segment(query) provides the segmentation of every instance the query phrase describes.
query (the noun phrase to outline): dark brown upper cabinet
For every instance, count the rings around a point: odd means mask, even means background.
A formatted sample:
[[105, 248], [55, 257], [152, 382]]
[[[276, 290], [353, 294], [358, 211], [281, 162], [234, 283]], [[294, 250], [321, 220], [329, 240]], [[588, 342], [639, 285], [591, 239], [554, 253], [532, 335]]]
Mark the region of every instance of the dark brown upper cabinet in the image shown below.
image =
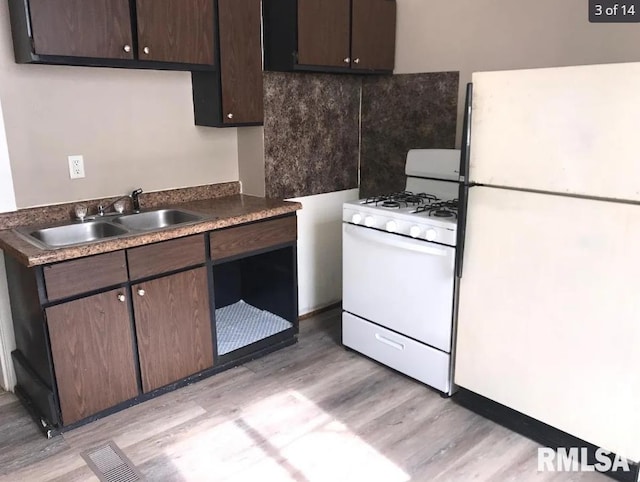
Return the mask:
[[35, 54], [40, 55], [104, 58], [109, 59], [133, 59], [133, 39], [129, 4], [129, 0], [94, 0], [89, 2], [85, 0], [31, 0], [29, 4], [30, 8], [31, 25], [33, 32], [33, 50]]
[[314, 71], [356, 73], [391, 73], [394, 67], [396, 20], [396, 0], [263, 0], [265, 70], [284, 71]]
[[217, 0], [218, 24], [218, 58], [219, 72], [192, 72], [192, 79], [195, 121], [196, 125], [219, 127], [227, 127], [245, 125], [257, 125], [263, 123], [263, 91], [261, 25], [261, 11], [260, 0]]
[[16, 62], [21, 63], [32, 63], [161, 69], [172, 70], [213, 70], [215, 66], [215, 21], [214, 0], [9, 0], [12, 32]]
[[343, 67], [350, 65], [350, 22], [351, 0], [298, 0], [298, 16], [297, 20], [298, 36], [298, 63], [304, 65]]
[[385, 0], [352, 0], [352, 38], [351, 42], [352, 50], [351, 67], [360, 70], [393, 71], [395, 60], [396, 5], [395, 1]]
[[136, 0], [137, 23], [138, 33], [138, 56], [140, 60], [192, 64], [214, 64], [214, 11], [213, 0]]

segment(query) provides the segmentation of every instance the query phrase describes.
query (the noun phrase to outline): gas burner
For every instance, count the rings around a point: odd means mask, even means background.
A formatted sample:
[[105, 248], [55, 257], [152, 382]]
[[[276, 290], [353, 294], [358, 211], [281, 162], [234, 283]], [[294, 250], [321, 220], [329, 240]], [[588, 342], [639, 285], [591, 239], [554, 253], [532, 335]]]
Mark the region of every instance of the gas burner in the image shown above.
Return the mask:
[[395, 208], [399, 209], [401, 207], [401, 203], [397, 201], [391, 200], [386, 200], [382, 202], [381, 206], [385, 208]]
[[412, 213], [414, 214], [425, 213], [428, 217], [445, 218], [457, 218], [458, 199], [454, 199], [452, 200], [435, 202], [430, 204], [417, 207]]
[[429, 216], [440, 218], [448, 218], [457, 217], [457, 213], [454, 212], [446, 209], [439, 209], [435, 211], [428, 214], [431, 215]]

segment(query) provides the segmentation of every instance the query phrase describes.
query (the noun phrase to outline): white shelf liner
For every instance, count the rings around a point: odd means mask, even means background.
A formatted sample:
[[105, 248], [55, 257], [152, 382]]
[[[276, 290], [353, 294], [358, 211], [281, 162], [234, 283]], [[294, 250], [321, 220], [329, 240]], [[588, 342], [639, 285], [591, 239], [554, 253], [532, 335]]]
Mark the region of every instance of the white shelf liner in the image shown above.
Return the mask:
[[251, 344], [292, 327], [292, 323], [268, 311], [258, 309], [242, 300], [233, 304], [216, 310], [216, 321], [218, 354], [222, 355]]

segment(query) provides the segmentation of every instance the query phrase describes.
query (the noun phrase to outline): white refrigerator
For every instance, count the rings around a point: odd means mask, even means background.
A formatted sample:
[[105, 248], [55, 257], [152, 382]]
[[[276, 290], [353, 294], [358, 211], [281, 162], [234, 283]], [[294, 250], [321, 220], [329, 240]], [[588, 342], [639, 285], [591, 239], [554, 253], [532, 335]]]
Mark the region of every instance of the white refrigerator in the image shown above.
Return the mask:
[[465, 192], [467, 208], [460, 278], [455, 375], [455, 384], [638, 463], [640, 457], [640, 63], [474, 73], [467, 181], [471, 186]]

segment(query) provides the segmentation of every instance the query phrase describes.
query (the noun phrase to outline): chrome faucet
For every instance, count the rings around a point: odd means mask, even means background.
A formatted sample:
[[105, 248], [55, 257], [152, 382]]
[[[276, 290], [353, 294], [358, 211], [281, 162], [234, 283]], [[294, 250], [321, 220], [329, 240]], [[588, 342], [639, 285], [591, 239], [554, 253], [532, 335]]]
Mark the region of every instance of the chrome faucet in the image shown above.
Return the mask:
[[125, 205], [120, 202], [131, 197], [130, 195], [126, 195], [117, 199], [111, 203], [104, 207], [101, 203], [98, 207], [98, 216], [104, 216], [111, 207], [113, 207], [116, 213], [120, 214], [124, 213]]
[[132, 200], [133, 208], [133, 212], [135, 213], [139, 213], [140, 211], [140, 206], [139, 197], [143, 192], [142, 188], [138, 188], [131, 193], [130, 197]]

